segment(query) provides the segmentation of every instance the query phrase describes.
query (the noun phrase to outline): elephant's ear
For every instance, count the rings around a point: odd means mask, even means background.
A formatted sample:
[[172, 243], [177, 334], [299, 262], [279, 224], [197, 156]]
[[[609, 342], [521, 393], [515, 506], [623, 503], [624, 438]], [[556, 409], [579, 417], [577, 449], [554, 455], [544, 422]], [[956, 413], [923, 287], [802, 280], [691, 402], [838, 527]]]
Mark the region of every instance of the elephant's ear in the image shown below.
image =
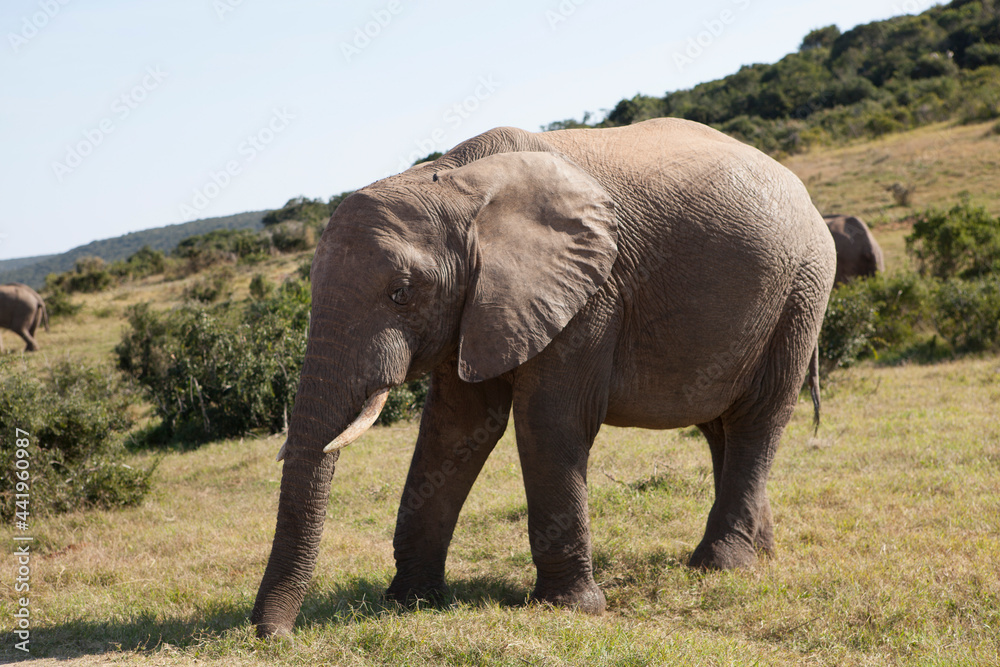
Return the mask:
[[470, 228], [474, 266], [460, 326], [459, 376], [470, 383], [492, 378], [513, 369], [542, 351], [605, 282], [617, 257], [617, 233], [613, 201], [601, 185], [587, 173], [557, 154], [545, 152], [521, 152], [492, 155], [438, 175], [439, 179], [453, 182], [460, 192], [477, 200], [478, 209]]

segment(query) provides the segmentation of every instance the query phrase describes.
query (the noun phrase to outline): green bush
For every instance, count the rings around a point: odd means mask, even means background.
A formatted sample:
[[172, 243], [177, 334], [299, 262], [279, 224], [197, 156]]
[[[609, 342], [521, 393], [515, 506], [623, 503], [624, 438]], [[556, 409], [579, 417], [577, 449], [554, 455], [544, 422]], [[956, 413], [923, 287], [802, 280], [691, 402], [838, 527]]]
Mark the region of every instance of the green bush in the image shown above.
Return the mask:
[[191, 275], [210, 267], [222, 263], [237, 263], [250, 264], [260, 261], [271, 253], [272, 246], [269, 238], [262, 234], [245, 229], [237, 230], [222, 229], [213, 231], [206, 234], [189, 237], [180, 242], [172, 253], [173, 257], [184, 260], [180, 270], [182, 276]]
[[[116, 350], [119, 367], [141, 385], [154, 405], [168, 436], [187, 441], [196, 442], [241, 435], [260, 428], [275, 432], [284, 429], [291, 411], [305, 353], [310, 303], [308, 282], [293, 278], [263, 297], [254, 299], [245, 305], [225, 304], [211, 308], [189, 305], [170, 312], [155, 312], [147, 302], [128, 308], [128, 325]], [[386, 424], [412, 415], [423, 406], [427, 383], [419, 380], [393, 390], [379, 423]]]
[[[46, 309], [50, 317], [69, 317], [75, 315], [83, 308], [82, 304], [74, 304], [70, 299], [69, 295], [63, 287], [50, 283], [47, 279], [47, 284], [43, 298], [45, 302]], [[54, 275], [50, 273], [50, 278]]]
[[103, 291], [115, 284], [115, 277], [108, 268], [103, 259], [96, 257], [84, 257], [76, 260], [74, 270], [58, 274], [49, 274], [46, 278], [46, 288], [51, 291], [61, 290], [67, 293], [81, 292], [90, 293]]
[[139, 470], [121, 464], [124, 453], [122, 437], [132, 425], [129, 407], [135, 399], [117, 374], [109, 370], [68, 360], [55, 365], [49, 372], [38, 375], [14, 359], [0, 359], [0, 431], [5, 446], [0, 447], [0, 517], [9, 521], [16, 508], [15, 446], [17, 429], [30, 433], [27, 451], [30, 464], [30, 512], [41, 514], [93, 507], [108, 508], [138, 504], [149, 490], [153, 469]]
[[298, 221], [286, 221], [273, 225], [268, 231], [273, 245], [279, 252], [292, 252], [312, 249], [316, 244], [316, 226]]
[[207, 304], [228, 298], [232, 292], [231, 282], [234, 274], [230, 267], [225, 267], [197, 280], [184, 290], [184, 298]]
[[974, 206], [966, 200], [947, 211], [930, 208], [917, 218], [911, 234], [906, 237], [907, 250], [917, 259], [920, 271], [941, 279], [954, 277], [969, 278], [985, 275], [1000, 269], [1000, 220], [992, 218], [983, 206]]
[[123, 280], [128, 279], [133, 280], [165, 272], [167, 259], [163, 252], [158, 250], [152, 250], [149, 246], [145, 245], [126, 259], [115, 262], [110, 267], [111, 273]]
[[874, 350], [876, 330], [877, 309], [865, 280], [855, 280], [834, 289], [830, 297], [819, 339], [820, 356], [827, 369], [850, 366], [861, 358]]
[[873, 345], [876, 350], [900, 350], [917, 344], [921, 334], [932, 322], [932, 300], [937, 288], [936, 282], [921, 278], [914, 272], [898, 272], [888, 275], [883, 273], [859, 282], [859, 289], [863, 288], [875, 310]]
[[148, 304], [140, 304], [129, 309], [129, 326], [116, 350], [120, 367], [144, 387], [169, 433], [180, 438], [197, 441], [236, 436], [261, 428], [276, 432], [284, 428], [293, 401], [304, 354], [308, 316], [308, 290], [292, 284], [284, 287], [273, 296], [256, 302], [241, 314], [233, 305], [208, 309], [198, 306], [188, 306], [172, 312], [160, 313], [151, 310]]
[[1000, 281], [994, 277], [970, 281], [951, 279], [941, 285], [935, 296], [936, 308], [934, 318], [936, 328], [951, 345], [954, 350], [959, 352], [978, 351], [994, 348], [1000, 343]]
[[249, 285], [249, 291], [252, 298], [257, 300], [261, 300], [266, 298], [274, 292], [275, 286], [273, 282], [268, 279], [262, 274], [254, 274]]

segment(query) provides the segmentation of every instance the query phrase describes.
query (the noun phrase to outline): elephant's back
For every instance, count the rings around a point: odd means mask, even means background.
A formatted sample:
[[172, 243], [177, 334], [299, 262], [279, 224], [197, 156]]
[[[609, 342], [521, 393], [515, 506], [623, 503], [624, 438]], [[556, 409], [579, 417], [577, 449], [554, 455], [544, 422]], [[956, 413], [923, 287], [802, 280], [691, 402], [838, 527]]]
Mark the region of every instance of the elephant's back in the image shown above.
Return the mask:
[[793, 291], [800, 289], [807, 271], [814, 292], [833, 282], [835, 253], [829, 232], [800, 180], [770, 157], [706, 126], [676, 119], [659, 119], [623, 128], [555, 132], [542, 135], [604, 185], [618, 204], [619, 258], [608, 287], [615, 291], [623, 312], [616, 365], [616, 380], [608, 415], [609, 423], [660, 428], [689, 424], [693, 405], [711, 419], [741, 391], [749, 377], [746, 369], [756, 366]]
[[709, 235], [743, 235], [755, 239], [754, 246], [776, 244], [767, 253], [792, 254], [804, 253], [808, 239], [828, 233], [801, 180], [784, 166], [758, 150], [703, 124], [674, 118], [658, 118], [619, 128], [554, 131], [538, 135], [556, 150], [568, 156], [603, 185], [621, 207], [620, 223], [628, 227], [630, 220], [659, 219], [663, 224], [660, 229], [636, 229], [634, 233], [660, 233], [664, 242], [682, 226], [699, 227], [694, 231]]

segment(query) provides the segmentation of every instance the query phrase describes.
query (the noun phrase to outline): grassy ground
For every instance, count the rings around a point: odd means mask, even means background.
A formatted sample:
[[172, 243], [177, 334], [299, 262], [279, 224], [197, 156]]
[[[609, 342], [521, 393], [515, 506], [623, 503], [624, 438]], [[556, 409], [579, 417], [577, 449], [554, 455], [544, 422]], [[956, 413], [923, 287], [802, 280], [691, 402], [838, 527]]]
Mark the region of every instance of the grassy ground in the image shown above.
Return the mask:
[[[689, 429], [669, 433], [605, 427], [595, 444], [590, 469], [590, 505], [598, 581], [608, 596], [609, 612], [600, 618], [523, 604], [534, 579], [526, 531], [526, 507], [514, 442], [509, 432], [492, 456], [464, 508], [447, 565], [454, 598], [446, 607], [404, 611], [379, 599], [393, 573], [391, 541], [396, 509], [416, 432], [415, 424], [373, 430], [345, 452], [337, 469], [319, 564], [292, 642], [257, 642], [247, 620], [271, 545], [281, 469], [272, 459], [282, 440], [277, 436], [212, 443], [191, 451], [135, 452], [132, 463], [142, 466], [161, 458], [151, 497], [138, 509], [32, 518], [31, 655], [16, 651], [10, 629], [16, 603], [13, 529], [0, 526], [0, 571], [0, 662], [30, 657], [37, 664], [71, 664], [608, 665], [684, 664], [697, 665], [997, 665], [1000, 660], [1000, 428], [996, 415], [1000, 357], [983, 357], [930, 366], [862, 367], [835, 373], [824, 388], [824, 422], [816, 439], [811, 436], [809, 404], [802, 401], [786, 434], [769, 483], [779, 554], [743, 571], [699, 573], [683, 565], [700, 538], [712, 499], [709, 455], [702, 437]], [[908, 261], [902, 248], [909, 215], [925, 205], [950, 206], [963, 188], [998, 214], [1000, 199], [995, 184], [997, 145], [986, 126], [951, 128], [940, 126], [861, 145], [796, 156], [788, 164], [808, 182], [820, 208], [861, 214], [874, 222], [891, 270]], [[75, 298], [85, 305], [78, 317], [53, 321], [52, 331], [38, 334], [44, 352], [26, 358], [38, 370], [60, 356], [108, 360], [119, 337], [126, 306], [147, 299], [164, 308], [179, 303], [189, 282], [153, 278], [101, 294]], [[233, 298], [244, 298], [255, 271], [278, 281], [296, 270], [302, 258], [288, 256], [234, 272]], [[893, 208], [883, 186], [905, 178], [917, 184], [913, 208]], [[22, 347], [8, 334], [7, 349]]]
[[[782, 444], [769, 487], [776, 523], [779, 555], [745, 571], [699, 573], [683, 565], [700, 536], [712, 497], [708, 450], [699, 434], [604, 428], [595, 446], [590, 469], [591, 507], [598, 581], [608, 595], [609, 613], [599, 618], [522, 604], [534, 580], [526, 532], [526, 508], [514, 444], [509, 432], [489, 461], [463, 511], [450, 554], [448, 573], [455, 600], [444, 608], [405, 612], [378, 599], [393, 573], [391, 539], [395, 512], [415, 434], [415, 425], [375, 429], [345, 452], [338, 467], [317, 574], [298, 622], [295, 644], [257, 642], [246, 619], [269, 552], [281, 470], [273, 460], [281, 437], [219, 442], [162, 459], [153, 496], [141, 507], [120, 512], [65, 515], [35, 521], [31, 588], [32, 656], [79, 660], [81, 664], [281, 664], [534, 665], [755, 664], [996, 664], [1000, 658], [1000, 429], [995, 416], [1000, 359], [986, 358], [925, 367], [859, 368], [838, 373], [826, 387], [825, 419], [817, 439], [810, 437], [809, 406], [803, 400]], [[16, 595], [5, 585], [0, 602], [0, 619], [10, 620]], [[18, 658], [7, 640], [0, 658]], [[0, 540], [10, 545], [12, 531], [4, 527]], [[135, 463], [144, 464], [153, 453], [139, 453]]]

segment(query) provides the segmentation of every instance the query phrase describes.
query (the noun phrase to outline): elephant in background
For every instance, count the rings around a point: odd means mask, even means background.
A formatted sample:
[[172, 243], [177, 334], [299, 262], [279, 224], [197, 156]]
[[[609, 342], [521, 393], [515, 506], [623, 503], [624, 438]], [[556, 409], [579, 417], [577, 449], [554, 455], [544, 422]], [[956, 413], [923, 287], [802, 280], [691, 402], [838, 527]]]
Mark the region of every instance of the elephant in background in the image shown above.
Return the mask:
[[[49, 330], [48, 317], [47, 311], [42, 297], [29, 286], [20, 283], [0, 284], [0, 326], [15, 332], [26, 342], [26, 351], [37, 351], [39, 347], [34, 337], [37, 326], [42, 323], [47, 331]], [[0, 350], [2, 350], [2, 340], [0, 340]]]
[[532, 599], [600, 614], [606, 599], [594, 580], [587, 500], [588, 453], [602, 424], [662, 429], [697, 425], [709, 443], [716, 495], [702, 540], [689, 559], [694, 568], [745, 567], [774, 548], [772, 516], [765, 486], [778, 443], [815, 357], [813, 353], [836, 270], [834, 242], [799, 178], [766, 155], [704, 125], [678, 119], [656, 119], [625, 127], [532, 133], [514, 128], [497, 128], [466, 141], [441, 157], [360, 189], [336, 208], [321, 238], [312, 266], [312, 314], [306, 355], [286, 441], [277, 456], [283, 465], [275, 538], [251, 617], [259, 635], [290, 634], [316, 564], [334, 470], [341, 450], [376, 421], [390, 388], [430, 372], [431, 382], [396, 522], [393, 544], [397, 571], [386, 595], [397, 600], [445, 597], [445, 560], [459, 513], [476, 477], [513, 416], [528, 506], [528, 534], [537, 576]]
[[870, 231], [868, 225], [857, 216], [837, 215], [823, 216], [836, 245], [837, 263], [835, 285], [840, 285], [856, 277], [870, 277], [885, 270], [882, 250]]

